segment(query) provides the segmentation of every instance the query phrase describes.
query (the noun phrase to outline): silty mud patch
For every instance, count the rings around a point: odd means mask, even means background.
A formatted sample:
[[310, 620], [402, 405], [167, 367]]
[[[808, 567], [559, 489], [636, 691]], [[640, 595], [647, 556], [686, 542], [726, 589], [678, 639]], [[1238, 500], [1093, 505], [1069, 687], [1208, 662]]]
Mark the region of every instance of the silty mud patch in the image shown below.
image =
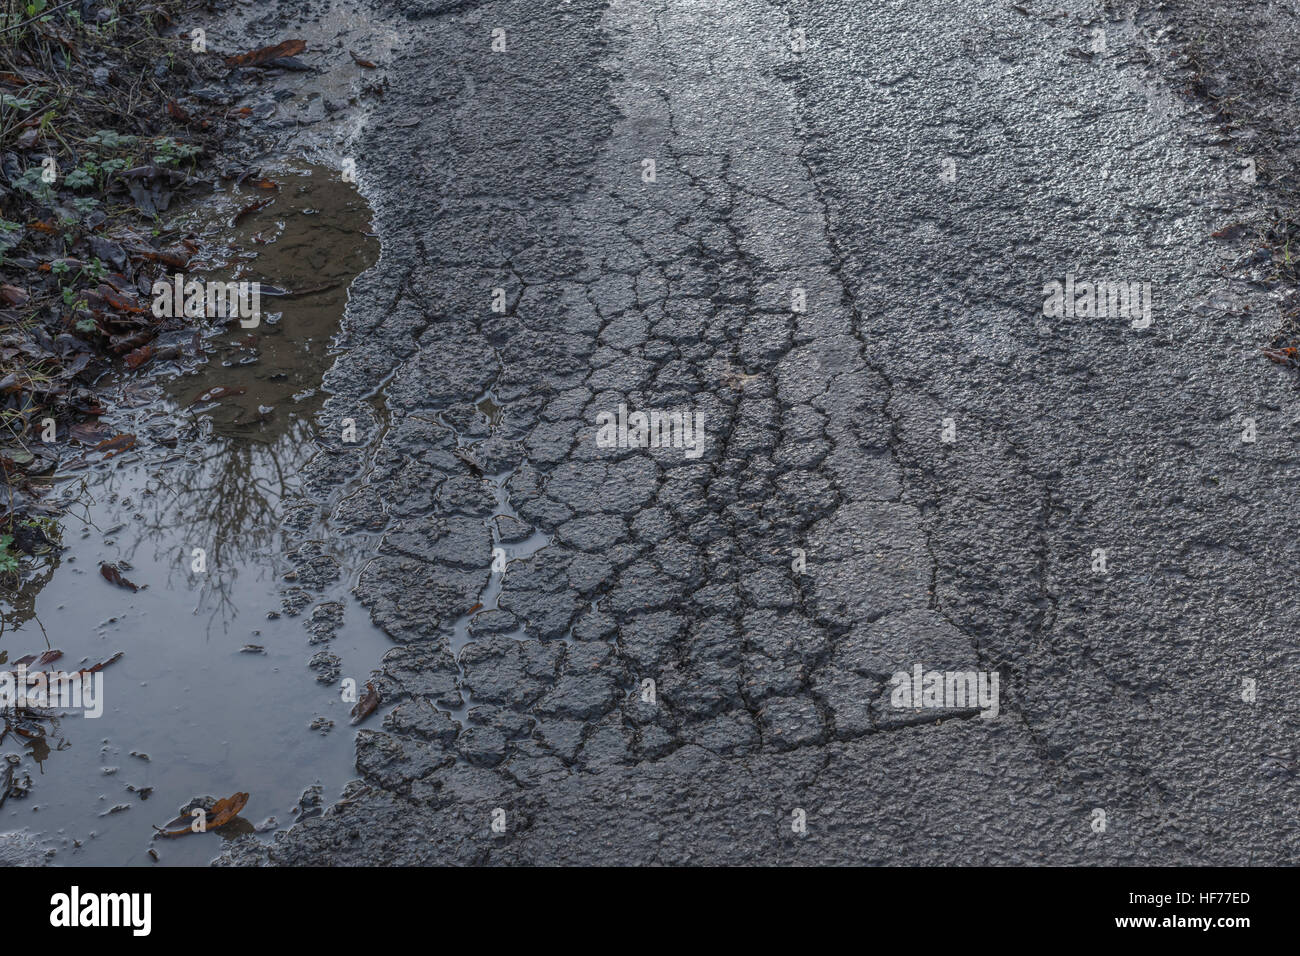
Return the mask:
[[[151, 864], [150, 846], [164, 863], [201, 864], [221, 851], [220, 834], [152, 841], [154, 825], [163, 825], [195, 797], [251, 793], [241, 819], [217, 834], [277, 829], [294, 821], [304, 789], [317, 784], [327, 799], [353, 774], [353, 738], [337, 681], [352, 674], [360, 681], [387, 641], [347, 596], [359, 572], [352, 541], [313, 527], [294, 555], [284, 556], [284, 505], [299, 493], [303, 466], [318, 450], [314, 416], [322, 400], [319, 388], [353, 278], [377, 261], [379, 242], [369, 237], [369, 207], [336, 173], [306, 164], [282, 164], [183, 213], [177, 227], [200, 238], [203, 250], [184, 278], [257, 281], [263, 290], [261, 320], [253, 329], [211, 318], [203, 331], [159, 343], [155, 359], [109, 384], [115, 410], [103, 422], [122, 449], [110, 457], [90, 450], [55, 480], [52, 496], [71, 502], [59, 551], [7, 612], [1, 647], [12, 659], [54, 647], [65, 653], [56, 667], [124, 655], [102, 671], [104, 710], [97, 720], [70, 711], [38, 722], [44, 734], [31, 740], [7, 734], [0, 743], [0, 773], [12, 765], [14, 785], [0, 812], [0, 829], [26, 833], [8, 845], [40, 846], [32, 859], [85, 864]], [[99, 569], [110, 562], [137, 591], [109, 583]], [[303, 578], [315, 583], [317, 595], [305, 602], [291, 596]], [[267, 198], [275, 200], [251, 213], [243, 211]]]

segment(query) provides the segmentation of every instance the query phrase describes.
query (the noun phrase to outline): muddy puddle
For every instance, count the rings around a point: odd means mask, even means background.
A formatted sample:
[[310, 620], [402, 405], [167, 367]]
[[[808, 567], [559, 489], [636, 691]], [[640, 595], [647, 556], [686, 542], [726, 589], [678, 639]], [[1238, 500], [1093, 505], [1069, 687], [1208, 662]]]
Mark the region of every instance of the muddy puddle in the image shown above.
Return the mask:
[[[320, 684], [306, 662], [317, 650], [301, 617], [281, 616], [282, 512], [315, 448], [313, 417], [352, 279], [379, 258], [366, 202], [332, 170], [297, 162], [263, 169], [278, 190], [249, 182], [178, 212], [186, 231], [201, 237], [203, 251], [186, 275], [261, 282], [262, 323], [248, 330], [234, 323], [197, 341], [190, 331], [159, 343], [162, 357], [112, 383], [113, 411], [103, 423], [115, 433], [137, 436], [134, 446], [56, 477], [52, 496], [72, 503], [61, 522], [63, 547], [4, 611], [0, 647], [11, 659], [55, 648], [64, 651], [60, 667], [123, 656], [103, 669], [103, 715], [93, 719], [74, 712], [43, 723], [45, 737], [6, 736], [0, 744], [0, 775], [12, 773], [12, 786], [0, 809], [0, 844], [22, 847], [32, 863], [158, 864], [202, 864], [221, 852], [220, 831], [156, 840], [153, 832], [197, 796], [251, 795], [240, 817], [269, 840], [275, 830], [292, 824], [304, 790], [318, 784], [327, 804], [354, 773], [354, 729], [336, 683]], [[344, 620], [327, 647], [342, 660], [342, 674], [363, 677], [391, 644], [349, 596], [359, 571], [347, 545], [320, 531], [344, 572], [321, 600], [340, 602]], [[113, 585], [100, 574], [104, 561], [140, 590]], [[238, 214], [266, 198], [274, 201], [252, 213]]]

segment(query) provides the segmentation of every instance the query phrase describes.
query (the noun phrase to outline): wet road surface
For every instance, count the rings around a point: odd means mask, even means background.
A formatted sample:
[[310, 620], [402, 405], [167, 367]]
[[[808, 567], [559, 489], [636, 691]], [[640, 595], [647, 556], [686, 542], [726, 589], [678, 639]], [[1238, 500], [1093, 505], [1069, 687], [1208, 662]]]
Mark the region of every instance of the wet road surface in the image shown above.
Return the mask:
[[[383, 255], [352, 287], [338, 361], [325, 377], [317, 443], [286, 527], [304, 612], [339, 575], [324, 542], [358, 535], [371, 548], [353, 593], [393, 642], [369, 679], [383, 700], [356, 737], [356, 780], [331, 809], [266, 843], [243, 837], [225, 855], [233, 863], [1284, 863], [1294, 859], [1296, 540], [1288, 519], [1300, 408], [1291, 375], [1259, 358], [1278, 321], [1267, 290], [1229, 278], [1235, 251], [1210, 234], [1256, 213], [1259, 202], [1229, 149], [1163, 78], [1160, 25], [1073, 0], [1051, 7], [993, 2], [443, 2], [426, 0], [373, 11], [401, 40], [384, 65], [388, 87], [348, 150], [375, 211]], [[598, 424], [621, 409], [703, 414], [703, 450], [602, 443]], [[897, 680], [915, 670], [998, 675], [997, 710], [900, 705]], [[1051, 282], [1149, 286], [1149, 315], [1047, 314]]]

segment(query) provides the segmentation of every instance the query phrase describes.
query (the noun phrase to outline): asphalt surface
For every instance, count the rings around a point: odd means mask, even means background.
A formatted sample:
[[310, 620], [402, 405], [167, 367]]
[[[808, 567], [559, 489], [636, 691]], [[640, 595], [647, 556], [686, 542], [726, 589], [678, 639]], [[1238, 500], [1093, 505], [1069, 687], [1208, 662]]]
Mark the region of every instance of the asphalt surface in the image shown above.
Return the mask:
[[[1266, 215], [1265, 187], [1239, 176], [1241, 152], [1172, 80], [1174, 39], [1198, 11], [1129, 12], [1092, 3], [907, 2], [510, 2], [393, 4], [376, 11], [402, 38], [386, 67], [388, 87], [352, 147], [384, 246], [380, 263], [356, 281], [320, 427], [323, 439], [296, 516], [300, 596], [333, 574], [315, 524], [374, 543], [354, 595], [395, 642], [372, 678], [384, 701], [357, 735], [357, 777], [341, 801], [265, 846], [249, 838], [227, 850], [227, 864], [957, 863], [1285, 863], [1295, 860], [1297, 543], [1291, 518], [1300, 420], [1294, 374], [1260, 358], [1279, 321], [1274, 291], [1233, 276], [1243, 249], [1210, 234]], [[998, 714], [893, 707], [891, 674], [923, 669], [998, 672]], [[619, 407], [703, 412], [706, 449], [598, 447], [596, 417]], [[1116, 317], [1044, 315], [1044, 285], [1067, 278], [1151, 283], [1151, 326]], [[1296, 11], [1259, 5], [1247, 28], [1271, 31]], [[358, 422], [357, 444], [337, 440], [344, 418]], [[503, 576], [489, 570], [498, 545], [512, 558]], [[491, 310], [494, 288], [506, 289], [506, 313]]]

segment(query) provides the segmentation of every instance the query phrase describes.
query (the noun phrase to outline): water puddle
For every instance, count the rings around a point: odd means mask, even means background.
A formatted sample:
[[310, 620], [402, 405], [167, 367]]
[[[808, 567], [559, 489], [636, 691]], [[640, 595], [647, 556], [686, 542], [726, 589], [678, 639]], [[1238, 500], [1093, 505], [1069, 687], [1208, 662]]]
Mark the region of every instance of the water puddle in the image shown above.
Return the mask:
[[[352, 279], [378, 260], [379, 242], [369, 234], [369, 209], [354, 189], [325, 168], [294, 163], [264, 170], [279, 190], [250, 185], [219, 194], [185, 213], [185, 231], [202, 237], [203, 252], [186, 273], [263, 282], [262, 325], [245, 330], [237, 323], [203, 338], [201, 356], [192, 331], [158, 342], [160, 359], [113, 384], [114, 411], [105, 423], [138, 439], [111, 459], [58, 477], [53, 496], [74, 502], [61, 524], [65, 549], [49, 556], [47, 566], [4, 611], [0, 648], [13, 659], [53, 647], [65, 652], [60, 666], [124, 655], [103, 670], [104, 715], [92, 720], [73, 712], [43, 723], [46, 736], [28, 740], [10, 733], [0, 740], [0, 783], [9, 772], [13, 786], [0, 808], [0, 829], [56, 864], [152, 864], [151, 847], [163, 864], [202, 864], [221, 852], [218, 832], [155, 840], [153, 833], [194, 797], [251, 794], [241, 817], [266, 834], [291, 824], [303, 790], [317, 783], [328, 800], [354, 775], [354, 736], [336, 682], [320, 683], [306, 664], [325, 640], [347, 674], [365, 674], [392, 644], [349, 597], [359, 572], [345, 543], [328, 542], [343, 571], [322, 597], [333, 620], [327, 631], [309, 631], [310, 609], [297, 618], [279, 615], [284, 574], [282, 512], [315, 448], [313, 416]], [[113, 585], [100, 574], [101, 562], [113, 563], [139, 591]], [[252, 203], [273, 197], [274, 202], [229, 224]]]

